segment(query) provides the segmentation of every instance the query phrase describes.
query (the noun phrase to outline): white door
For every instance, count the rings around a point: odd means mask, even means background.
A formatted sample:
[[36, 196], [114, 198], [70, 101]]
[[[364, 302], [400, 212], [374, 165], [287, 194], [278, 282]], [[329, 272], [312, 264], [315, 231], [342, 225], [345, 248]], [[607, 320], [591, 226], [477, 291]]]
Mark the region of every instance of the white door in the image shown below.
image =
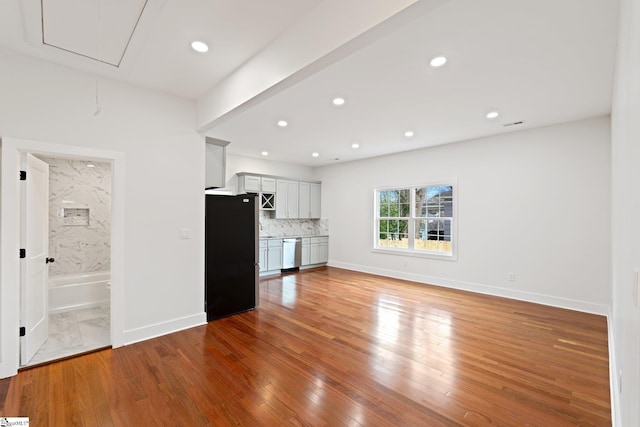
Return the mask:
[[25, 335], [21, 339], [21, 365], [26, 365], [45, 342], [48, 336], [48, 270], [47, 266], [48, 256], [48, 241], [49, 165], [30, 154], [26, 154], [26, 182], [23, 189], [22, 215], [23, 221], [22, 233], [23, 239], [22, 248], [26, 248], [26, 257], [22, 260], [21, 281], [21, 326], [25, 327]]

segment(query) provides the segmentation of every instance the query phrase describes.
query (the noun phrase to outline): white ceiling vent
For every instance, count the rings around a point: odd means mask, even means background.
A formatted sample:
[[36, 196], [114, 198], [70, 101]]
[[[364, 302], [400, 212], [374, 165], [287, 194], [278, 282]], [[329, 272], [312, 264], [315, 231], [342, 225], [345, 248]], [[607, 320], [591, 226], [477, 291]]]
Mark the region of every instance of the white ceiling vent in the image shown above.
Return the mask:
[[522, 121], [518, 121], [514, 122], [508, 123], [503, 124], [504, 127], [514, 126], [523, 124], [526, 122]]
[[65, 0], [41, 0], [42, 22], [42, 40], [43, 44], [61, 49], [65, 51], [119, 67], [148, 0], [87, 0], [83, 1]]

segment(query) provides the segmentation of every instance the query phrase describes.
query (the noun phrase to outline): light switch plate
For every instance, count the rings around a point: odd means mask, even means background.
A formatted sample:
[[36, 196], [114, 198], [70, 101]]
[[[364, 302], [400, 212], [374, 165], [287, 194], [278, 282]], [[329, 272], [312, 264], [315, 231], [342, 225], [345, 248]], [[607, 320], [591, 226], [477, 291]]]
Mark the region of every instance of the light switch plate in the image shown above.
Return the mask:
[[183, 228], [179, 230], [179, 238], [182, 239], [190, 239], [191, 237], [191, 229], [187, 228]]

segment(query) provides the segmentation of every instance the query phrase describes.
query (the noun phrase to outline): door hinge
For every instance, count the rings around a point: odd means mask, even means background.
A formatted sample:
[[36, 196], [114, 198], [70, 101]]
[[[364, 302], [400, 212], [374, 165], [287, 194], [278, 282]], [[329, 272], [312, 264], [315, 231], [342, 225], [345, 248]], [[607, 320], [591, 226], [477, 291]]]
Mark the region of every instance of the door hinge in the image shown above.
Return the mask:
[[19, 336], [22, 337], [26, 335], [26, 328], [24, 327], [20, 327], [19, 330]]
[[26, 179], [26, 175], [27, 177], [26, 171], [20, 171], [20, 179], [21, 181], [25, 181]]
[[25, 258], [26, 258], [26, 249], [21, 248], [19, 251], [19, 257], [20, 259]]

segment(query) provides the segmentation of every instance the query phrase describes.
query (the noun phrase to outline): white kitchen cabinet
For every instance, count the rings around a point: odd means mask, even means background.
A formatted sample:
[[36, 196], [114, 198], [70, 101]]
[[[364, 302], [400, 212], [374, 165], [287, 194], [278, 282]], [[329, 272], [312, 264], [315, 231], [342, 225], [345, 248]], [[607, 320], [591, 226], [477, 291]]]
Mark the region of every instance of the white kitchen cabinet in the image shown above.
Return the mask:
[[303, 237], [302, 239], [301, 252], [301, 266], [311, 265], [310, 264], [310, 238], [308, 237]]
[[310, 205], [310, 183], [306, 182], [299, 182], [299, 195], [298, 199], [299, 205], [299, 218], [306, 219], [311, 218]]
[[276, 178], [257, 175], [249, 175], [242, 173], [238, 173], [238, 193], [276, 193]]
[[259, 193], [259, 206], [260, 210], [275, 210], [276, 179], [272, 177], [239, 173], [238, 176], [238, 194], [249, 193]]
[[320, 206], [321, 200], [321, 183], [299, 182], [299, 218], [304, 219], [319, 219], [321, 216]]
[[268, 250], [268, 241], [262, 238], [259, 242], [259, 271], [262, 272], [267, 271], [267, 258]]
[[321, 219], [321, 183], [310, 183], [310, 195], [309, 202], [310, 218], [315, 219]]
[[275, 193], [276, 191], [276, 179], [271, 177], [267, 177], [263, 176], [262, 178], [261, 176], [261, 190], [259, 191], [266, 193]]
[[310, 243], [309, 264], [319, 264], [328, 262], [328, 237], [310, 237]]
[[276, 182], [276, 219], [292, 219], [299, 218], [299, 185], [298, 181], [281, 180], [279, 178]]
[[282, 255], [283, 243], [282, 239], [268, 239], [267, 264], [267, 271], [278, 270], [282, 268]]
[[271, 271], [279, 271], [282, 267], [282, 257], [283, 243], [282, 239], [260, 239], [259, 248], [259, 259], [260, 273], [263, 273]]

